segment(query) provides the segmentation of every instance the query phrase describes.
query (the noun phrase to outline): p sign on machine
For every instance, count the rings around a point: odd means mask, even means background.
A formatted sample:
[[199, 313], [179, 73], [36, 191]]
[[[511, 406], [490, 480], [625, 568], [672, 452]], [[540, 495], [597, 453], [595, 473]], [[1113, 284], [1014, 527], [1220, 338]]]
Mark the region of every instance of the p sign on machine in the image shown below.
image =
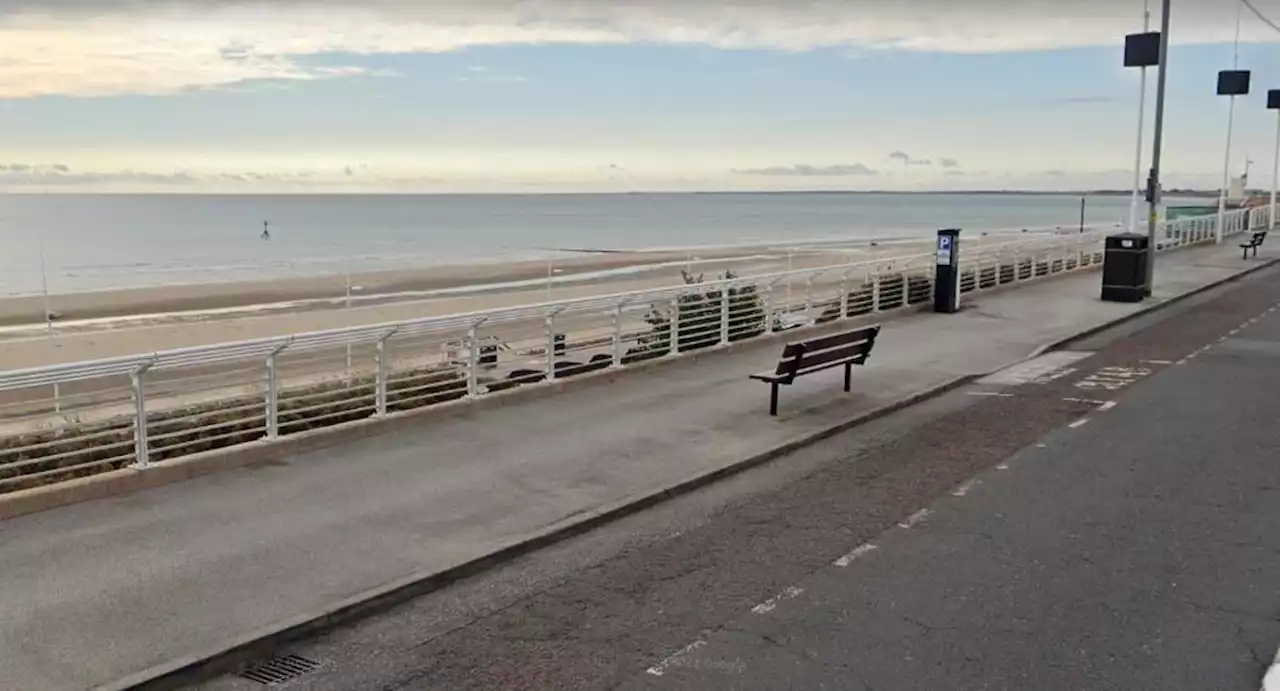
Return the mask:
[[935, 313], [956, 313], [959, 309], [960, 287], [959, 242], [960, 229], [944, 229], [938, 231], [937, 239], [934, 302]]

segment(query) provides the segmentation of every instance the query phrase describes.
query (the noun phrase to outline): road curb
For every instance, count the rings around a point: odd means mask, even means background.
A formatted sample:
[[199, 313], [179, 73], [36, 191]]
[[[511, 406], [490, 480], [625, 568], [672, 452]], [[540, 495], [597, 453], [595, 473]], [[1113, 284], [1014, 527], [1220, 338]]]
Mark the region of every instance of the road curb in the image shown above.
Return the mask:
[[763, 464], [841, 433], [966, 385], [981, 375], [965, 375], [902, 398], [836, 425], [813, 432], [713, 471], [695, 475], [638, 498], [627, 499], [593, 511], [577, 515], [489, 554], [441, 571], [418, 573], [360, 593], [322, 610], [304, 614], [212, 647], [204, 652], [178, 658], [101, 687], [100, 691], [121, 691], [128, 689], [155, 691], [180, 688], [191, 681], [236, 669], [246, 663], [271, 654], [279, 647], [340, 625], [367, 617], [538, 550], [558, 543]]
[[[988, 374], [980, 373], [956, 377], [835, 425], [802, 436], [710, 472], [696, 474], [651, 493], [578, 514], [488, 554], [443, 570], [417, 573], [362, 592], [323, 609], [306, 613], [218, 644], [200, 652], [177, 658], [99, 688], [108, 691], [128, 689], [158, 690], [177, 689], [196, 680], [231, 671], [276, 652], [279, 648], [310, 636], [370, 616], [508, 562], [764, 464], [785, 455], [961, 387]], [[1036, 348], [1030, 356], [995, 369], [1003, 369], [1144, 316], [1280, 263], [1279, 257], [1233, 275]], [[1280, 672], [1274, 666], [1267, 679], [1277, 678], [1262, 691], [1280, 691]]]

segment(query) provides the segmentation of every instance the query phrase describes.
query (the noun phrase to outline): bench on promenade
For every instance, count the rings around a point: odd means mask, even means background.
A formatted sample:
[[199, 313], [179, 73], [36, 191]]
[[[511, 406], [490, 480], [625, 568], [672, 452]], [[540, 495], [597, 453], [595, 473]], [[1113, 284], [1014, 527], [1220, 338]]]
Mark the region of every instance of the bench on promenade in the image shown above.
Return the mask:
[[777, 416], [779, 386], [793, 384], [796, 378], [837, 367], [844, 366], [844, 392], [850, 392], [852, 365], [864, 365], [873, 349], [881, 327], [877, 325], [788, 344], [784, 347], [779, 363], [774, 371], [751, 375], [751, 379], [771, 384], [770, 416]]
[[1267, 231], [1257, 231], [1253, 232], [1250, 240], [1239, 245], [1243, 250], [1243, 258], [1248, 259], [1250, 255], [1250, 250], [1252, 250], [1253, 256], [1256, 257], [1258, 247], [1262, 245], [1267, 235]]

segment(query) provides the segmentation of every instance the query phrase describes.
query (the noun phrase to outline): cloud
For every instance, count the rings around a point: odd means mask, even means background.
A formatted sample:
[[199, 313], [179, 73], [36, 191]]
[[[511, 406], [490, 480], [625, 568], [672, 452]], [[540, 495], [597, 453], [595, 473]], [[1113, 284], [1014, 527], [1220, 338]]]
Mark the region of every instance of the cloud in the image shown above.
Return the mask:
[[887, 158], [891, 160], [896, 160], [901, 162], [905, 166], [927, 166], [932, 165], [932, 159], [915, 159], [905, 152], [898, 150], [890, 153]]
[[736, 169], [732, 172], [739, 174], [784, 177], [859, 177], [876, 176], [879, 172], [861, 163], [843, 164], [819, 166], [804, 164], [747, 169]]
[[[651, 0], [641, 3], [611, 3], [589, 0], [425, 0], [409, 4], [400, 0], [293, 0], [232, 0], [214, 3], [201, 0], [68, 0], [59, 2], [0, 0], [0, 97], [17, 98], [51, 94], [86, 96], [169, 93], [186, 88], [219, 86], [253, 80], [309, 80], [360, 77], [372, 74], [355, 64], [316, 66], [310, 56], [453, 52], [483, 46], [628, 43], [706, 45], [722, 48], [797, 51], [825, 48], [981, 53], [1113, 45], [1140, 24], [1135, 5], [1111, 0], [1024, 0], [1014, 3], [995, 0], [806, 0], [725, 0], [716, 3], [687, 0]], [[1235, 17], [1220, 0], [1181, 0], [1178, 5], [1179, 43], [1230, 41]], [[1244, 40], [1271, 40], [1268, 27], [1249, 21]]]
[[181, 187], [233, 183], [253, 183], [299, 184], [314, 179], [315, 171], [273, 173], [247, 172], [229, 172], [198, 174], [187, 171], [140, 171], [131, 169], [104, 171], [72, 171], [70, 167], [61, 163], [47, 164], [10, 163], [0, 165], [0, 187], [10, 189], [75, 187], [80, 188], [144, 187], [153, 188]]
[[941, 167], [945, 169], [952, 169], [961, 167], [961, 165], [955, 158], [940, 158], [938, 162]]

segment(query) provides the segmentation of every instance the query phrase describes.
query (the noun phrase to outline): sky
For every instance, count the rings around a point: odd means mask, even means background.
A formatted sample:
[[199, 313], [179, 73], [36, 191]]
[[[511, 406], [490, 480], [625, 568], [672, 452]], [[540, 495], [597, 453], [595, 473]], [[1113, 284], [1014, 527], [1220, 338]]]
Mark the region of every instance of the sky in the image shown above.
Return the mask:
[[[1143, 30], [1143, 0], [640, 0], [430, 0], [294, 1], [0, 0], [0, 189], [10, 191], [233, 192], [574, 192], [842, 189], [1098, 189], [1132, 185], [1141, 71], [1122, 66], [1123, 36]], [[1237, 100], [1232, 169], [1238, 175], [1251, 158], [1254, 185], [1270, 185], [1277, 115], [1264, 107], [1267, 88], [1280, 88], [1280, 27], [1280, 0], [1249, 0], [1256, 12], [1230, 0], [1173, 0], [1165, 154], [1166, 186], [1214, 188], [1221, 183], [1230, 98], [1214, 96], [1216, 73], [1238, 61], [1232, 42], [1241, 16], [1238, 67], [1253, 70], [1253, 93]], [[1144, 150], [1149, 160], [1155, 71], [1151, 71]], [[1159, 24], [1159, 0], [1153, 0], [1152, 27]]]

